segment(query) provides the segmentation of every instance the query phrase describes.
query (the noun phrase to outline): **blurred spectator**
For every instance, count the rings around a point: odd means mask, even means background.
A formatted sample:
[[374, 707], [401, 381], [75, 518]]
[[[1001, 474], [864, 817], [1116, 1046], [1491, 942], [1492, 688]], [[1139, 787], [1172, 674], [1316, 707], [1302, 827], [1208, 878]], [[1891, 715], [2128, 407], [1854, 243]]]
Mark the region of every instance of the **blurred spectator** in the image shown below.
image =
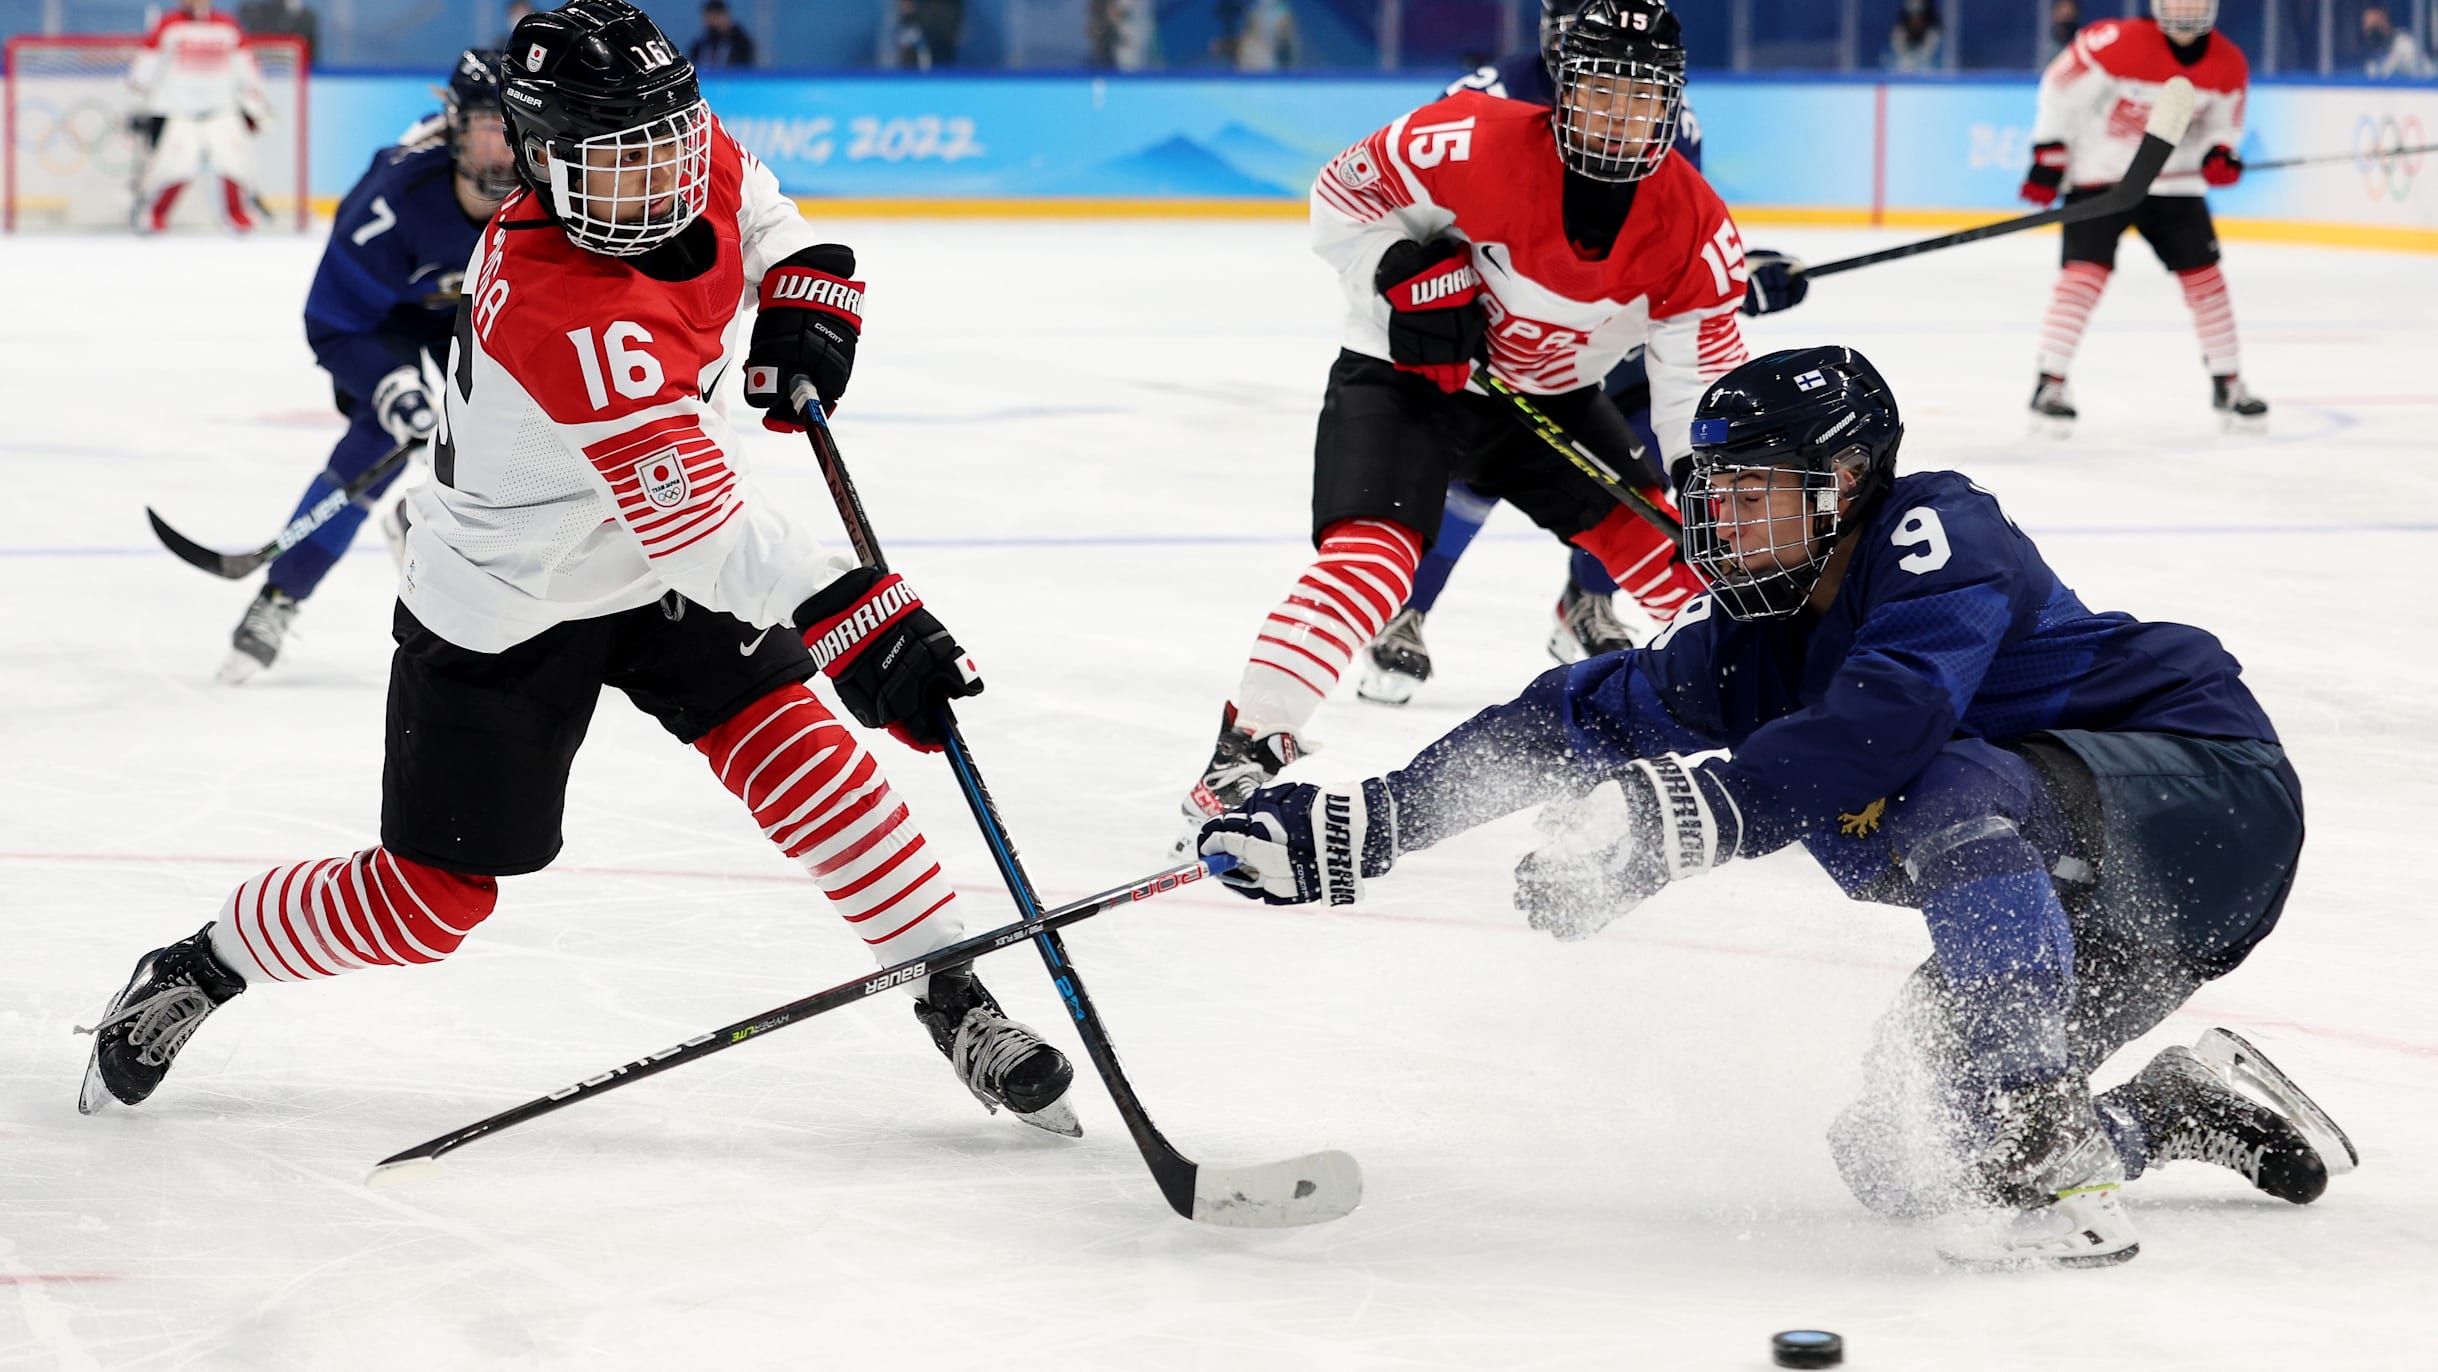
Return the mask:
[[512, 34], [517, 23], [534, 12], [534, 6], [526, 0], [512, 0], [505, 8], [501, 37], [492, 45], [504, 50], [508, 45], [508, 35]]
[[2413, 33], [2396, 28], [2384, 5], [2374, 4], [2363, 9], [2360, 22], [2364, 49], [2370, 54], [2365, 73], [2373, 79], [2415, 79], [2438, 75], [2438, 70], [2422, 52]]
[[1292, 11], [1287, 0], [1244, 0], [1240, 10], [1241, 18], [1234, 32], [1232, 50], [1233, 64], [1238, 71], [1260, 73], [1289, 69], [1298, 64], [1299, 43]]
[[1091, 65], [1095, 68], [1139, 72], [1157, 64], [1155, 0], [1091, 0], [1086, 18]]
[[303, 41], [309, 66], [315, 58], [318, 35], [318, 18], [314, 11], [304, 8], [300, 0], [248, 0], [238, 11], [239, 26], [250, 35], [293, 35]]
[[688, 51], [689, 58], [698, 69], [712, 70], [753, 67], [757, 65], [755, 44], [749, 34], [733, 20], [725, 0], [705, 0], [702, 9], [702, 33]]
[[1904, 0], [1902, 13], [1891, 31], [1883, 66], [1897, 72], [1923, 72], [1941, 68], [1942, 23], [1932, 0]]
[[2082, 16], [2077, 0], [2054, 0], [2050, 12], [2050, 37], [2054, 52], [2070, 47], [2082, 26]]
[[964, 17], [964, 0], [898, 0], [896, 38], [898, 67], [924, 70], [955, 65]]

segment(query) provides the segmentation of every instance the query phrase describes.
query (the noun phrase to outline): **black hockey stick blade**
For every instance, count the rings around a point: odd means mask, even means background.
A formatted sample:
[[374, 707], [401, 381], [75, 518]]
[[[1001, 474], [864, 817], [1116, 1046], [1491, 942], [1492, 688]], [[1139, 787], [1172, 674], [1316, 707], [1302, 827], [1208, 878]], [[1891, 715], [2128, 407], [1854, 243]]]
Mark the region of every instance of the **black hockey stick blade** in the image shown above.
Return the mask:
[[2074, 204], [1806, 268], [1805, 276], [1815, 278], [2046, 226], [2078, 222], [2131, 209], [2142, 201], [2189, 125], [2195, 96], [2189, 79], [2177, 75], [2166, 83], [2148, 119], [2143, 139], [2124, 176], [2106, 191]]
[[340, 511], [397, 470], [423, 444], [421, 439], [399, 446], [338, 489], [328, 493], [310, 509], [296, 517], [269, 543], [245, 553], [219, 553], [180, 533], [148, 506], [145, 511], [154, 533], [169, 551], [193, 567], [232, 581], [245, 578], [313, 534]]
[[2363, 152], [2350, 152], [2302, 156], [2245, 163], [2242, 170], [2247, 174], [2322, 165], [2353, 164], [2380, 162], [2393, 158], [2424, 155], [2438, 151], [2438, 144], [2423, 144], [2415, 146], [2380, 149]]
[[1656, 502], [1578, 440], [1530, 399], [1491, 372], [1488, 366], [1476, 364], [1473, 380], [1484, 389], [1507, 400], [1513, 413], [1546, 444], [1610, 495], [1673, 540], [1681, 540], [1682, 527], [1677, 515]]
[[390, 1185], [436, 1167], [440, 1157], [462, 1146], [666, 1070], [689, 1063], [785, 1027], [900, 986], [934, 972], [963, 966], [989, 953], [1107, 911], [1165, 894], [1232, 868], [1235, 859], [1223, 853], [1064, 905], [1035, 919], [1001, 927], [708, 1032], [401, 1151], [376, 1164], [367, 1179], [369, 1185]]

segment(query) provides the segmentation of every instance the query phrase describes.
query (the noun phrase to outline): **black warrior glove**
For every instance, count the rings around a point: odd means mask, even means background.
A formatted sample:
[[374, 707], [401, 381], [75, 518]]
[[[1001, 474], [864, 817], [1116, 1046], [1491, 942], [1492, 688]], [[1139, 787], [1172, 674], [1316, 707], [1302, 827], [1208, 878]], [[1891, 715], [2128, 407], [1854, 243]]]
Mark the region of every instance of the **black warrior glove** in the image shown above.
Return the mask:
[[1427, 243], [1400, 240], [1384, 253], [1375, 274], [1375, 287], [1392, 308], [1388, 328], [1390, 359], [1397, 369], [1427, 376], [1443, 393], [1454, 394], [1466, 388], [1474, 362], [1482, 356], [1488, 325], [1486, 313], [1479, 301], [1481, 278], [1470, 262], [1468, 245], [1455, 239], [1439, 238]]
[[793, 618], [822, 673], [830, 677], [849, 712], [866, 727], [883, 728], [917, 751], [940, 752], [947, 740], [936, 708], [950, 700], [979, 694], [984, 688], [976, 666], [900, 577], [858, 566], [807, 600]]
[[746, 403], [765, 411], [763, 426], [778, 432], [803, 432], [789, 394], [793, 377], [810, 378], [826, 413], [833, 412], [848, 385], [860, 332], [860, 315], [864, 283], [853, 279], [857, 262], [851, 249], [839, 244], [822, 244], [799, 251], [772, 268], [764, 277], [759, 294], [760, 309], [750, 337], [745, 374]]

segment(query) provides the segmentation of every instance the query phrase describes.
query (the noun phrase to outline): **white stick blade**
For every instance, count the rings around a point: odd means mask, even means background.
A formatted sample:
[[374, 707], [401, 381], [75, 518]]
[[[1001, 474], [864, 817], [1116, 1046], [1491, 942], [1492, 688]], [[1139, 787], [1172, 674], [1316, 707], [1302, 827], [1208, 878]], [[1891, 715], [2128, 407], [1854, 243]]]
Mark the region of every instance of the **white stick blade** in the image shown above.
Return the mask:
[[2179, 75], [2171, 78], [2166, 82], [2146, 124], [2145, 135], [2158, 137], [2171, 144], [2180, 143], [2193, 115], [2195, 95], [2190, 79]]
[[383, 1189], [414, 1184], [431, 1179], [443, 1170], [443, 1164], [436, 1158], [414, 1158], [393, 1162], [386, 1162], [376, 1165], [366, 1177], [366, 1186], [377, 1189]]
[[1360, 1166], [1350, 1154], [1329, 1150], [1277, 1163], [1241, 1168], [1202, 1166], [1197, 1168], [1193, 1220], [1224, 1227], [1279, 1228], [1311, 1225], [1344, 1217], [1360, 1205], [1363, 1185]]

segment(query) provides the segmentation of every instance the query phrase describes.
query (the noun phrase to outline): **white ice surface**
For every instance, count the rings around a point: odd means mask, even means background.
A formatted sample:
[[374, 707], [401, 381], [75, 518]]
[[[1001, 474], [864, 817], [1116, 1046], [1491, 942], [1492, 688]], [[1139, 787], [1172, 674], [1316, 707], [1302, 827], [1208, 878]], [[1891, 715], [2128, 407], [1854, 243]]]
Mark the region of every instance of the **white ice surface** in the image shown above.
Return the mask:
[[[183, 568], [151, 544], [143, 505], [220, 547], [268, 538], [338, 431], [297, 321], [312, 243], [0, 241], [0, 1351], [1, 1368], [1273, 1367], [1761, 1367], [1773, 1329], [1841, 1330], [1855, 1369], [2412, 1367], [2438, 1270], [2438, 938], [2430, 931], [2438, 544], [2438, 259], [2230, 244], [2228, 270], [2254, 385], [2278, 407], [2268, 438], [2220, 437], [2173, 282], [2131, 240], [2077, 375], [2085, 429], [2068, 445], [2022, 436], [2055, 239], [2005, 240], [1820, 282], [1809, 305], [1753, 329], [1758, 346], [1846, 340], [1878, 360], [1906, 404], [1908, 467], [1961, 466], [1998, 494], [2090, 604], [2208, 626], [2242, 658], [2306, 781], [2313, 830], [2285, 924], [2248, 964], [2102, 1073], [2104, 1083], [2215, 1022], [2252, 1036], [2353, 1130], [2365, 1162], [2308, 1210], [2261, 1198], [2227, 1172], [2181, 1163], [2130, 1188], [2143, 1256], [2107, 1272], [1987, 1278], [1943, 1272], [1918, 1235], [1867, 1216], [1843, 1192], [1821, 1142], [1879, 1007], [1928, 945], [1914, 914], [1849, 903], [1792, 851], [1669, 892], [1587, 945], [1549, 943], [1507, 910], [1507, 875], [1529, 832], [1513, 820], [1410, 859], [1353, 913], [1283, 913], [1196, 891], [1078, 927], [1069, 942], [1158, 1121], [1188, 1153], [1239, 1163], [1344, 1146], [1366, 1165], [1367, 1203], [1342, 1223], [1277, 1235], [1193, 1227], [1166, 1211], [1096, 1084], [1078, 1087], [1088, 1137], [1072, 1144], [981, 1114], [894, 998], [872, 1002], [465, 1149], [427, 1186], [374, 1193], [360, 1183], [375, 1158], [549, 1089], [861, 971], [866, 957], [694, 756], [612, 696], [575, 771], [561, 865], [505, 884], [500, 913], [445, 965], [252, 991], [207, 1026], [150, 1105], [82, 1119], [71, 1108], [90, 1017], [144, 950], [194, 930], [251, 870], [369, 844], [376, 832], [391, 568], [370, 532], [314, 598], [280, 667], [240, 690], [210, 680], [249, 591]], [[1152, 871], [1258, 620], [1303, 564], [1312, 422], [1334, 343], [1335, 289], [1292, 225], [851, 223], [874, 293], [861, 367], [837, 429], [888, 549], [988, 671], [968, 732], [1035, 876], [1059, 900]], [[1429, 622], [1440, 676], [1404, 711], [1333, 700], [1302, 776], [1349, 779], [1388, 766], [1537, 672], [1562, 556], [1525, 521], [1502, 512]], [[1008, 909], [942, 764], [880, 742], [885, 764], [947, 855], [977, 929]], [[1016, 949], [984, 965], [1007, 1004], [1079, 1053], [1034, 956]], [[749, 438], [767, 489], [828, 521], [821, 482], [796, 440]], [[1757, 229], [1756, 240], [1820, 260], [1895, 236]]]

